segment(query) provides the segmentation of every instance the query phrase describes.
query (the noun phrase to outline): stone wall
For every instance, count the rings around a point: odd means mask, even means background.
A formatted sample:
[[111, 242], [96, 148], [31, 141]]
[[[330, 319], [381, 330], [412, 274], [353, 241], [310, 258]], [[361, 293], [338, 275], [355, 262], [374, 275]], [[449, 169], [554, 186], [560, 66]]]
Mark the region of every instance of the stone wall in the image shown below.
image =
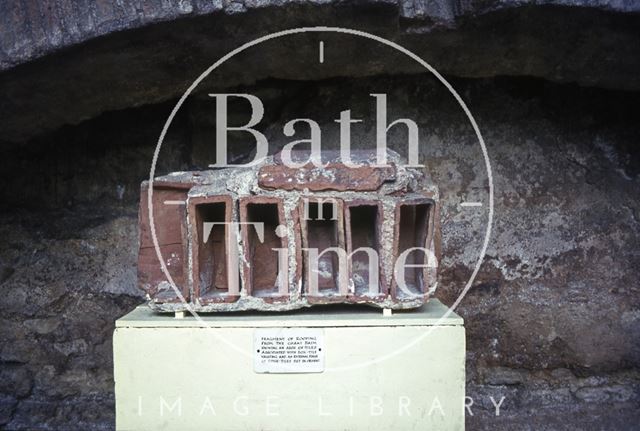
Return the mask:
[[[637, 424], [640, 383], [640, 287], [637, 281], [640, 201], [639, 114], [639, 93], [592, 89], [523, 78], [473, 79], [451, 79], [474, 113], [486, 141], [494, 173], [495, 195], [494, 231], [485, 262], [472, 288], [457, 311], [466, 319], [468, 351], [468, 394], [475, 399], [468, 420], [469, 429], [579, 429], [587, 426], [626, 430]], [[108, 113], [89, 121], [42, 136], [5, 151], [0, 159], [3, 211], [0, 217], [0, 308], [2, 312], [0, 331], [0, 426], [10, 429], [112, 429], [114, 420], [111, 336], [114, 320], [144, 300], [136, 289], [137, 207], [139, 184], [148, 174], [153, 149], [170, 103]], [[451, 305], [470, 275], [486, 220], [485, 212], [460, 208], [460, 201], [486, 197], [486, 177], [473, 131], [451, 97], [427, 75], [414, 75], [304, 82], [269, 80], [243, 90], [262, 96], [268, 114], [263, 128], [275, 150], [285, 142], [281, 126], [295, 115], [316, 118], [324, 127], [327, 147], [335, 146], [336, 114], [350, 106], [356, 118], [371, 118], [370, 92], [387, 92], [394, 112], [407, 113], [419, 121], [422, 132], [422, 154], [442, 192], [443, 256], [441, 281], [436, 296]], [[159, 160], [159, 173], [207, 166], [213, 154], [211, 103], [206, 97], [195, 97], [177, 118]], [[372, 130], [365, 126], [353, 135], [355, 146], [367, 146]], [[246, 141], [236, 141], [234, 156], [247, 159], [251, 150]], [[505, 397], [498, 419], [490, 399]], [[393, 136], [392, 146], [402, 152], [403, 135]], [[295, 106], [282, 100], [303, 100]]]

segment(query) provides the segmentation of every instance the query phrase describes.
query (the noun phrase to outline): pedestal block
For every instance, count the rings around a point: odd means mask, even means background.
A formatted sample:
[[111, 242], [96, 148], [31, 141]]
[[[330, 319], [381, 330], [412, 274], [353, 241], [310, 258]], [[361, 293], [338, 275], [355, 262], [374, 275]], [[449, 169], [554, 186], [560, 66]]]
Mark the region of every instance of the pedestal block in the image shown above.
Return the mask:
[[190, 316], [178, 320], [173, 314], [156, 314], [146, 306], [141, 306], [117, 321], [114, 336], [114, 368], [116, 403], [116, 429], [121, 430], [367, 430], [464, 430], [465, 360], [465, 332], [462, 319], [435, 299], [414, 311], [384, 313], [378, 310], [332, 307], [287, 313], [259, 314], [203, 315], [200, 320]]

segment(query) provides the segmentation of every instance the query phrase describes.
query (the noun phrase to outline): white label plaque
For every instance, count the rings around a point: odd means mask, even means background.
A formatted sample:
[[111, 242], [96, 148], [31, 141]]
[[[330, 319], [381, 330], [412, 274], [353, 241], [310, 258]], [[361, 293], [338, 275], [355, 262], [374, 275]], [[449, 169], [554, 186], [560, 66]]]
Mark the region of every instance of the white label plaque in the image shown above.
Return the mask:
[[324, 356], [323, 329], [317, 328], [262, 328], [254, 330], [254, 371], [258, 373], [318, 373], [324, 371]]

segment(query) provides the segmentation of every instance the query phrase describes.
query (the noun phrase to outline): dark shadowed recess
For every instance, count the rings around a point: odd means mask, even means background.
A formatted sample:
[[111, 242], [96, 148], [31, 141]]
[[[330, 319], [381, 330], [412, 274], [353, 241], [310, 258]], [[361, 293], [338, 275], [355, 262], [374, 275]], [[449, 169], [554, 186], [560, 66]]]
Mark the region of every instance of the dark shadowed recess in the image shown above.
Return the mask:
[[[116, 211], [138, 210], [133, 205], [139, 199], [139, 183], [148, 177], [153, 153], [163, 126], [176, 101], [108, 112], [74, 126], [67, 126], [16, 145], [10, 145], [0, 150], [0, 200], [4, 208], [57, 209], [83, 207], [111, 208]], [[510, 102], [524, 104], [524, 109], [560, 124], [567, 130], [588, 132], [599, 128], [618, 126], [628, 138], [615, 143], [626, 156], [620, 160], [627, 175], [635, 178], [640, 172], [638, 147], [632, 138], [638, 133], [633, 126], [639, 115], [640, 93], [579, 87], [574, 85], [556, 85], [540, 79], [499, 77], [492, 79], [472, 80], [448, 77], [458, 92], [465, 98], [476, 115], [502, 109], [506, 97]], [[328, 123], [328, 128], [337, 127], [331, 123], [345, 105], [343, 101], [332, 111], [317, 113], [317, 107], [327, 103], [323, 91], [327, 88], [337, 92], [361, 92], [364, 96], [373, 89], [394, 89], [400, 80], [410, 93], [434, 86], [433, 80], [425, 82], [424, 74], [397, 78], [388, 76], [359, 80], [334, 78], [316, 82], [305, 82], [269, 79], [250, 86], [225, 89], [230, 92], [242, 91], [259, 96], [265, 105], [265, 117], [257, 127], [269, 137], [271, 129], [281, 131], [283, 122], [301, 113]], [[189, 99], [176, 116], [162, 147], [156, 172], [159, 176], [177, 170], [204, 169], [215, 160], [215, 133], [214, 102], [200, 92]], [[242, 133], [230, 133], [229, 161], [236, 164], [251, 160], [256, 145]], [[429, 106], [447, 113], [460, 110], [445, 91], [434, 93], [428, 92]], [[230, 122], [247, 122], [247, 104], [232, 102], [229, 111]], [[270, 143], [270, 153], [276, 153], [283, 143], [274, 138]], [[326, 148], [336, 148], [338, 143], [332, 140], [323, 142]]]

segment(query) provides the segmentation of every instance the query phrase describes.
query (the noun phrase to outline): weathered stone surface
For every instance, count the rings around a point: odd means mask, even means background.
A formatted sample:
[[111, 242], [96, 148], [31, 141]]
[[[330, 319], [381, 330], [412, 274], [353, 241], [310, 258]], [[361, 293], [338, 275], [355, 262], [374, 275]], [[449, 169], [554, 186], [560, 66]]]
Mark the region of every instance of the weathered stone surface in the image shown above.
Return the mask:
[[[108, 111], [171, 100], [179, 96], [202, 71], [240, 44], [274, 31], [304, 26], [329, 25], [368, 31], [395, 41], [419, 54], [442, 73], [465, 77], [534, 76], [556, 81], [621, 89], [640, 89], [640, 42], [640, 16], [636, 1], [547, 1], [543, 2], [501, 1], [414, 0], [349, 2], [331, 1], [290, 2], [254, 1], [202, 1], [142, 2], [128, 0], [117, 2], [3, 2], [0, 8], [0, 89], [3, 99], [0, 105], [0, 141], [17, 142], [69, 124], [75, 124]], [[280, 41], [271, 42], [233, 60], [203, 85], [203, 90], [252, 83], [268, 78], [312, 80], [334, 77], [423, 72], [422, 66], [370, 42], [347, 36], [325, 35], [326, 57], [325, 67], [316, 67], [318, 35], [301, 35]]]
[[31, 331], [40, 335], [44, 335], [49, 334], [57, 330], [60, 326], [62, 322], [62, 319], [58, 317], [53, 317], [49, 318], [45, 318], [29, 319], [24, 321], [24, 326]]
[[[640, 418], [634, 404], [640, 400], [640, 381], [637, 372], [624, 372], [581, 378], [576, 376], [564, 369], [555, 369], [550, 372], [529, 372], [522, 385], [516, 389], [512, 386], [499, 387], [472, 384], [470, 389], [475, 401], [469, 409], [473, 415], [468, 415], [467, 425], [474, 429], [488, 429], [509, 430], [515, 427], [538, 430], [581, 429], [587, 428], [597, 423], [602, 424], [602, 428], [621, 430], [635, 428], [634, 422]], [[532, 409], [536, 414], [526, 415], [522, 412]], [[496, 403], [500, 405], [499, 416], [496, 416]], [[572, 418], [570, 424], [565, 423], [568, 417]], [[502, 396], [506, 398], [500, 403]]]
[[[639, 113], [640, 97], [637, 93], [587, 89], [528, 79], [453, 80], [479, 122], [490, 153], [496, 189], [494, 230], [485, 264], [458, 311], [466, 320], [468, 351], [468, 394], [474, 398], [473, 416], [468, 416], [468, 428], [493, 430], [634, 429], [640, 421], [637, 405], [640, 355], [640, 294], [637, 281], [640, 201]], [[0, 157], [0, 201], [7, 207], [0, 216], [0, 267], [7, 268], [0, 284], [0, 324], [1, 368], [26, 369], [32, 391], [22, 398], [0, 391], [0, 405], [9, 417], [5, 429], [112, 429], [114, 422], [111, 373], [111, 335], [114, 320], [144, 300], [136, 287], [137, 212], [140, 181], [148, 176], [151, 153], [169, 106], [161, 105], [108, 114], [30, 142]], [[275, 81], [261, 83], [262, 92], [287, 100], [304, 100], [303, 108], [319, 119], [326, 106], [358, 106], [358, 118], [368, 118], [366, 95], [376, 90], [397, 94], [397, 111], [411, 110], [424, 126], [423, 154], [442, 196], [443, 255], [441, 281], [435, 296], [451, 305], [470, 274], [486, 219], [482, 210], [459, 207], [460, 201], [481, 199], [487, 188], [474, 136], [459, 109], [424, 78], [403, 76], [372, 79], [345, 79], [306, 84]], [[207, 167], [211, 142], [210, 125], [200, 121], [211, 114], [191, 104], [172, 130], [159, 159], [159, 173]], [[285, 103], [268, 121], [278, 130], [302, 108]], [[68, 343], [78, 339], [86, 340], [87, 352], [64, 354], [53, 348], [54, 343]], [[336, 131], [333, 111], [325, 120], [327, 142], [338, 142]], [[60, 318], [60, 326], [50, 332], [48, 325], [22, 322]], [[505, 385], [507, 368], [523, 376], [519, 384]], [[482, 380], [498, 367], [506, 371], [491, 385]], [[506, 399], [497, 418], [490, 396]], [[286, 141], [265, 129], [276, 150]], [[248, 147], [238, 146], [238, 161], [250, 159]], [[402, 152], [405, 141], [394, 136], [393, 148]], [[353, 142], [368, 142], [362, 127]]]
[[6, 394], [10, 394], [18, 398], [22, 398], [26, 396], [31, 392], [32, 380], [30, 375], [26, 368], [23, 367], [18, 364], [7, 364], [0, 371], [0, 393]]
[[484, 379], [484, 383], [490, 385], [516, 385], [522, 383], [526, 378], [526, 372], [522, 370], [519, 370], [502, 367], [496, 367], [494, 368], [489, 368], [485, 370]]
[[16, 398], [12, 396], [0, 395], [0, 425], [4, 425], [8, 423], [11, 419], [13, 415], [14, 409], [18, 402]]
[[123, 215], [108, 221], [98, 214], [87, 217], [70, 214], [27, 212], [10, 214], [5, 212], [1, 217], [0, 232], [4, 240], [0, 250], [0, 261], [14, 269], [11, 276], [0, 284], [3, 318], [0, 325], [0, 428], [12, 430], [53, 429], [111, 429], [113, 424], [112, 413], [103, 413], [110, 403], [94, 399], [103, 396], [109, 397], [113, 386], [111, 367], [111, 335], [114, 320], [140, 301], [135, 285], [135, 247], [136, 217]]
[[[57, 2], [52, 4], [33, 2], [8, 2], [2, 5], [2, 25], [0, 33], [0, 70], [7, 69], [50, 53], [107, 34], [186, 17], [208, 15], [213, 13], [240, 14], [275, 6], [284, 7], [288, 5], [268, 0], [258, 1], [249, 0], [236, 2], [210, 2], [199, 0], [187, 0], [164, 2], [150, 2], [142, 5], [134, 0], [125, 0], [113, 5], [108, 2], [94, 4], [83, 2]], [[518, 8], [529, 3], [536, 6], [558, 6], [590, 9], [609, 12], [628, 13], [640, 12], [640, 7], [634, 0], [618, 1], [603, 0], [599, 1], [583, 0], [579, 1], [549, 0], [540, 3], [509, 1], [460, 2], [456, 0], [425, 1], [421, 0], [380, 1], [397, 8], [401, 17], [408, 20], [422, 32], [440, 27], [454, 28], [461, 18], [477, 16], [501, 10]], [[310, 5], [323, 5], [327, 2], [311, 1]]]

